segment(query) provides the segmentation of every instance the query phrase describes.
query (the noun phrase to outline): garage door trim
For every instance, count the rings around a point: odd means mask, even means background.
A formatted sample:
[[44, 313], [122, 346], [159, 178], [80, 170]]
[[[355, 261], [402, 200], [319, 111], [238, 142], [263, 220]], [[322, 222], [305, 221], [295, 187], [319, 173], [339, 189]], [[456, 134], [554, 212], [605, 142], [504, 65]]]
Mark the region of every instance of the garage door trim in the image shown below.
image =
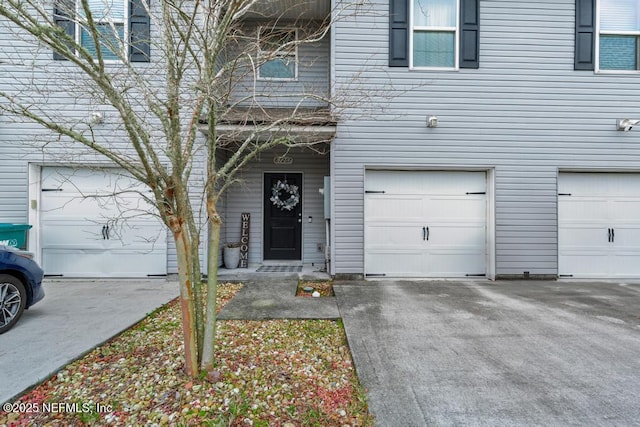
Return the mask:
[[[380, 277], [436, 278], [444, 278], [448, 277], [465, 278], [481, 277], [491, 279], [495, 279], [495, 217], [494, 194], [494, 170], [490, 168], [428, 169], [401, 168], [391, 167], [366, 167], [364, 171], [365, 181], [363, 200], [364, 235], [363, 240], [364, 272], [367, 279], [374, 279]], [[383, 198], [394, 197], [389, 193], [383, 193], [384, 189], [375, 187], [375, 183], [372, 179], [379, 171], [383, 174], [387, 172], [399, 179], [414, 181], [408, 174], [415, 173], [428, 175], [433, 174], [434, 186], [438, 180], [442, 181], [443, 177], [455, 177], [459, 172], [463, 182], [468, 179], [476, 182], [475, 186], [482, 185], [481, 192], [476, 187], [462, 192], [462, 187], [456, 189], [456, 198], [452, 194], [446, 195], [447, 191], [433, 187], [435, 193], [441, 193], [435, 197], [442, 199], [444, 195], [444, 201], [425, 200], [421, 201], [414, 200], [413, 203], [420, 204], [433, 205], [433, 203], [444, 203], [445, 209], [448, 203], [462, 203], [469, 198], [477, 198], [475, 205], [476, 212], [483, 210], [482, 214], [477, 214], [478, 221], [472, 221], [468, 224], [458, 223], [452, 218], [452, 223], [447, 225], [454, 226], [451, 230], [462, 229], [473, 222], [474, 226], [468, 229], [470, 233], [484, 232], [483, 238], [476, 235], [474, 239], [477, 251], [470, 253], [453, 253], [450, 247], [442, 246], [441, 254], [451, 254], [450, 259], [462, 259], [466, 256], [475, 257], [479, 271], [466, 271], [464, 275], [451, 275], [450, 272], [455, 270], [443, 269], [444, 274], [432, 273], [431, 267], [426, 267], [429, 271], [414, 274], [410, 272], [405, 274], [399, 272], [405, 268], [401, 268], [396, 272], [390, 273], [382, 273], [370, 267], [379, 263], [371, 260], [374, 246], [377, 243], [373, 237], [373, 229], [379, 225], [374, 216], [373, 223], [368, 212], [373, 209], [379, 209], [371, 207], [372, 198], [385, 197]], [[423, 223], [408, 225], [410, 235], [414, 235], [414, 227], [421, 233], [425, 234], [425, 241], [428, 234], [432, 236], [434, 230], [425, 225], [425, 230], [421, 231]], [[394, 249], [392, 244], [386, 249], [392, 254], [396, 253], [397, 245]], [[393, 218], [393, 214], [383, 213], [382, 216], [387, 215], [387, 219]], [[412, 236], [410, 240], [420, 240], [421, 236]], [[406, 217], [401, 223], [411, 222], [411, 218]], [[415, 265], [423, 263], [416, 258]], [[395, 241], [396, 245], [403, 244], [404, 240], [399, 243]], [[427, 188], [419, 191], [432, 191]], [[483, 177], [480, 185], [479, 175]], [[406, 250], [411, 253], [412, 247]], [[409, 267], [406, 271], [414, 271]], [[444, 264], [448, 262], [446, 256]], [[381, 229], [384, 233], [389, 231]], [[463, 247], [467, 243], [465, 239]], [[466, 247], [471, 248], [473, 244]], [[449, 183], [443, 186], [448, 187]], [[400, 204], [404, 200], [399, 200]], [[381, 253], [380, 257], [385, 256]], [[414, 244], [420, 242], [411, 242]]]

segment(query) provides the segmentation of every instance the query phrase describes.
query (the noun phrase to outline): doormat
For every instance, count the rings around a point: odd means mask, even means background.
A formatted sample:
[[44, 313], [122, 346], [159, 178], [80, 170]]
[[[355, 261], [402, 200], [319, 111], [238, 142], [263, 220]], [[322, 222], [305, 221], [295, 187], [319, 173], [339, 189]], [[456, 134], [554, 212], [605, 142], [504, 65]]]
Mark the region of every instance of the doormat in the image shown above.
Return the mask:
[[255, 272], [277, 272], [279, 273], [283, 272], [288, 273], [301, 272], [303, 267], [302, 266], [280, 265], [261, 265]]

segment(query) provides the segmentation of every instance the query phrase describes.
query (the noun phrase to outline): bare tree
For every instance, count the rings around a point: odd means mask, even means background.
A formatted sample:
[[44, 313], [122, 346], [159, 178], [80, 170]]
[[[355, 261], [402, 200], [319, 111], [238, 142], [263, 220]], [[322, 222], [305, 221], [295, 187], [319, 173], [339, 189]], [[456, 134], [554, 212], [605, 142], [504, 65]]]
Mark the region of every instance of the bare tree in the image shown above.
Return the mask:
[[[305, 9], [311, 4], [265, 0], [165, 0], [157, 2], [130, 0], [133, 17], [146, 16], [150, 22], [124, 29], [112, 0], [0, 0], [0, 27], [11, 28], [18, 41], [31, 45], [34, 57], [16, 55], [22, 66], [33, 68], [33, 78], [15, 90], [0, 91], [0, 109], [41, 126], [52, 136], [43, 149], [69, 146], [69, 154], [106, 158], [152, 190], [144, 195], [175, 239], [178, 261], [186, 369], [188, 376], [211, 370], [214, 362], [217, 275], [221, 220], [217, 206], [222, 195], [238, 180], [238, 173], [263, 151], [276, 147], [307, 147], [324, 151], [332, 135], [319, 134], [300, 137], [292, 128], [333, 121], [328, 108], [318, 109], [316, 105], [333, 105], [327, 93], [311, 90], [283, 95], [276, 90], [263, 92], [257, 89], [257, 77], [265, 64], [287, 67], [289, 54], [301, 44], [314, 43], [327, 36], [334, 13], [329, 12], [321, 19], [305, 17]], [[80, 120], [76, 115], [50, 107], [50, 99], [64, 94], [84, 108], [100, 107], [101, 114], [117, 118], [107, 132], [93, 121]], [[202, 287], [200, 206], [204, 206], [208, 248], [206, 293]], [[280, 11], [277, 4], [294, 4], [293, 9]], [[62, 62], [50, 60], [53, 53]], [[289, 108], [272, 108], [286, 104]]]

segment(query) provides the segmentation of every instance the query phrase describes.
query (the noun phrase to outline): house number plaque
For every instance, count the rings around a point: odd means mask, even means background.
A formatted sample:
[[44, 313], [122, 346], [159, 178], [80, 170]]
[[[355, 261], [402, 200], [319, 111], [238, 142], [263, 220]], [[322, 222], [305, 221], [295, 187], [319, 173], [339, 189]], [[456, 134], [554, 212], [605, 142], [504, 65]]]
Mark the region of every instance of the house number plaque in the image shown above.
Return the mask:
[[282, 156], [277, 156], [273, 158], [273, 163], [276, 164], [285, 165], [289, 165], [293, 164], [293, 159], [292, 157]]
[[241, 213], [241, 222], [240, 255], [240, 259], [239, 268], [248, 268], [249, 237], [250, 219], [250, 213]]

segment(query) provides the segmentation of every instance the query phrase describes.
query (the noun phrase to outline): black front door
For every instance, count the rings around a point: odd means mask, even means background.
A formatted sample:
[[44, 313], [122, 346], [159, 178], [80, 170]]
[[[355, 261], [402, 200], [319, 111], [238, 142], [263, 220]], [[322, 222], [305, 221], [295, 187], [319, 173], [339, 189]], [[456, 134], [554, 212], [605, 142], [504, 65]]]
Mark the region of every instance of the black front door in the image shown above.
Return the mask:
[[264, 260], [301, 260], [302, 224], [302, 174], [272, 173], [266, 173], [264, 183], [264, 205], [265, 209], [264, 216]]

